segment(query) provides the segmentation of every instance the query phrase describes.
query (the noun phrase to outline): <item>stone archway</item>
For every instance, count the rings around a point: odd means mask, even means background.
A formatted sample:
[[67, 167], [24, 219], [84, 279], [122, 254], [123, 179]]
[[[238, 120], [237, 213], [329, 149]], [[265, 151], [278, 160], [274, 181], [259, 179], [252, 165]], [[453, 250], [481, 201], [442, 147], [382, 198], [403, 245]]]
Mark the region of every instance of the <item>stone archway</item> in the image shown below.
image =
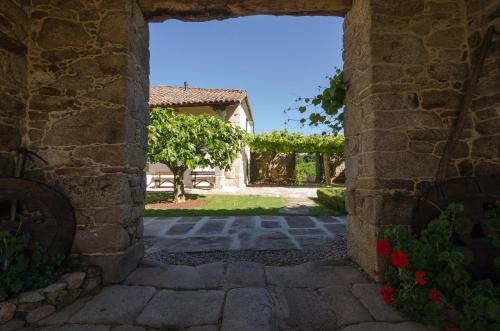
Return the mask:
[[[431, 181], [437, 168], [437, 162], [463, 92], [463, 82], [467, 77], [475, 49], [490, 22], [498, 26], [497, 6], [493, 0], [479, 5], [470, 0], [408, 0], [348, 0], [246, 0], [214, 1], [148, 0], [104, 1], [56, 0], [36, 1], [6, 0], [0, 11], [6, 28], [0, 33], [0, 55], [4, 65], [0, 67], [2, 76], [13, 78], [0, 80], [0, 101], [4, 109], [0, 115], [0, 175], [7, 175], [12, 165], [11, 149], [22, 144], [42, 155], [51, 166], [32, 164], [28, 176], [56, 186], [68, 195], [75, 207], [78, 226], [74, 248], [87, 259], [103, 267], [105, 279], [110, 282], [122, 280], [137, 264], [143, 253], [141, 220], [144, 194], [144, 174], [148, 88], [148, 22], [174, 18], [195, 21], [261, 14], [278, 15], [345, 15], [344, 44], [345, 75], [349, 88], [346, 104], [345, 129], [347, 139], [346, 160], [349, 254], [359, 265], [372, 274], [382, 266], [373, 248], [384, 227], [393, 224], [409, 225], [416, 194]], [[473, 113], [450, 168], [450, 176], [497, 175], [500, 171], [500, 152], [498, 79], [498, 44], [494, 45], [488, 58], [473, 105]]]

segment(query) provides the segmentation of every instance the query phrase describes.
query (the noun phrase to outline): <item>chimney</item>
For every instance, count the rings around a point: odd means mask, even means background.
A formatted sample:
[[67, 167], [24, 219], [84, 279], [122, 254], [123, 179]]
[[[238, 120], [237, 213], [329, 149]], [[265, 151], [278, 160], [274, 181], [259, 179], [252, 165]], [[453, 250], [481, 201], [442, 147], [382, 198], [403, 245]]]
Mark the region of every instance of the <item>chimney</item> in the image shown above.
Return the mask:
[[189, 86], [186, 80], [184, 83], [184, 89], [187, 90], [188, 86]]

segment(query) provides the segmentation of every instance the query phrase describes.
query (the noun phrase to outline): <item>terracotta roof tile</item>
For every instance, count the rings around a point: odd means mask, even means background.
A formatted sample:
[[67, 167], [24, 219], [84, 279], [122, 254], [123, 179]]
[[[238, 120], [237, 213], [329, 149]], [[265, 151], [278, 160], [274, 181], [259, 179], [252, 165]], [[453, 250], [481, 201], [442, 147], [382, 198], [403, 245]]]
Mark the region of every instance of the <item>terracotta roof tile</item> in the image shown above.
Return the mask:
[[223, 104], [241, 102], [247, 95], [246, 91], [233, 89], [197, 88], [190, 88], [167, 86], [154, 86], [150, 88], [150, 93], [149, 106], [172, 106], [206, 104]]

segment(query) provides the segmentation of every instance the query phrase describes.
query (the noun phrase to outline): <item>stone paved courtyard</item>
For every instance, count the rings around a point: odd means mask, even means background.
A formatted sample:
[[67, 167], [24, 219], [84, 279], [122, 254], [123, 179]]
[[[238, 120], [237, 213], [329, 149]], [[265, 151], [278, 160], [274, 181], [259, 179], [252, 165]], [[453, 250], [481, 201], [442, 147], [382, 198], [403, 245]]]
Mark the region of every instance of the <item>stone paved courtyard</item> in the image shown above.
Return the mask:
[[144, 234], [149, 240], [148, 254], [160, 251], [177, 252], [192, 252], [252, 250], [315, 249], [327, 245], [332, 242], [337, 234], [345, 234], [346, 229], [345, 218], [329, 216], [320, 217], [304, 216], [288, 216], [238, 216], [216, 217], [157, 217], [144, 219]]
[[143, 266], [134, 271], [123, 284], [106, 287], [94, 297], [86, 297], [23, 331], [144, 331], [148, 330], [231, 331], [328, 331], [332, 330], [357, 331], [427, 331], [427, 327], [412, 323], [383, 303], [378, 292], [380, 287], [349, 264], [330, 261], [320, 261], [289, 267], [266, 267], [261, 264], [248, 262], [203, 264], [196, 266]]

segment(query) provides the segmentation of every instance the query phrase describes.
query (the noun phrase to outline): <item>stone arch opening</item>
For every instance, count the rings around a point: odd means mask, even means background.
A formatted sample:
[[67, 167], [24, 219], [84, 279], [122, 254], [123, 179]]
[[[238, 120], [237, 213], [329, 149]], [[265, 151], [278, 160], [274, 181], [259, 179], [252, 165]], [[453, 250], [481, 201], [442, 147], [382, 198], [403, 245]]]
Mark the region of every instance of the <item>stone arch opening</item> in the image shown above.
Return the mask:
[[[13, 162], [12, 149], [23, 145], [43, 156], [51, 165], [32, 164], [26, 176], [50, 184], [67, 194], [76, 209], [77, 227], [74, 249], [82, 253], [86, 259], [103, 267], [106, 282], [122, 280], [137, 264], [143, 254], [141, 217], [143, 205], [148, 87], [148, 22], [172, 18], [187, 20], [221, 19], [249, 15], [344, 15], [344, 69], [348, 87], [345, 115], [348, 228], [349, 255], [365, 270], [373, 275], [383, 267], [373, 248], [385, 227], [394, 224], [409, 225], [416, 195], [433, 180], [440, 155], [464, 93], [464, 83], [467, 79], [482, 37], [490, 24], [499, 29], [498, 3], [493, 0], [479, 3], [463, 0], [440, 2], [428, 0], [399, 1], [395, 0], [318, 0], [297, 1], [281, 0], [182, 1], [176, 0], [78, 1], [49, 0], [33, 2], [6, 0], [0, 11], [7, 27], [0, 33], [1, 73], [6, 79], [0, 80], [0, 99], [4, 110], [0, 115], [0, 175], [9, 176]], [[500, 170], [500, 104], [498, 78], [499, 42], [495, 39], [487, 58], [460, 143], [450, 164], [449, 177], [484, 176], [499, 176]]]

